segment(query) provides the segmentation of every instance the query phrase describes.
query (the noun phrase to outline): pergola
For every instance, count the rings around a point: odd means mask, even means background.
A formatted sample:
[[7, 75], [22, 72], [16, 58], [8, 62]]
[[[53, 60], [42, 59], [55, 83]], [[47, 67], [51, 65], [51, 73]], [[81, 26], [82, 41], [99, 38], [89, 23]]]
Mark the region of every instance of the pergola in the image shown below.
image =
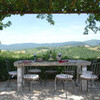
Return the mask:
[[0, 0], [0, 14], [39, 14], [54, 13], [100, 13], [100, 0]]
[[[12, 15], [18, 14], [22, 15], [27, 14], [39, 14], [38, 17], [39, 18], [43, 19], [43, 18], [47, 17], [47, 21], [51, 23], [51, 24], [55, 24], [54, 23], [52, 19], [52, 15], [50, 14], [71, 14], [75, 13], [78, 14], [85, 13], [90, 15], [88, 19], [87, 20], [88, 24], [85, 29], [86, 30], [85, 34], [89, 33], [88, 32], [88, 29], [90, 29], [96, 33], [100, 28], [96, 26], [96, 21], [100, 21], [100, 0], [0, 0], [0, 30], [2, 30], [4, 26], [5, 27], [9, 26], [11, 23], [9, 22], [5, 24], [1, 21], [6, 17], [10, 17]], [[44, 14], [49, 14], [46, 16], [44, 16]]]

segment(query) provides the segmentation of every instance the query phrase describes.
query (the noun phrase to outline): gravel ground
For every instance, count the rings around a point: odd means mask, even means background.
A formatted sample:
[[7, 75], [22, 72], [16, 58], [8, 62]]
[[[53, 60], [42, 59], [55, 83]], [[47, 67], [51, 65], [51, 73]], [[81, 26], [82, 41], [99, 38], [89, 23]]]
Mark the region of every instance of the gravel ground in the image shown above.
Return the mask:
[[[66, 91], [65, 91], [60, 83], [58, 83], [57, 88], [57, 90], [54, 89], [54, 81], [47, 81], [46, 85], [44, 81], [42, 83], [42, 89], [39, 83], [34, 83], [34, 85], [32, 84], [30, 92], [29, 93], [29, 88], [27, 84], [23, 87], [23, 92], [19, 92], [19, 94], [16, 90], [16, 80], [13, 80], [10, 85], [10, 86], [6, 88], [7, 82], [8, 81], [4, 82], [0, 82], [0, 100], [100, 100], [100, 88], [96, 88], [95, 86], [87, 92], [84, 92], [80, 91], [79, 87], [76, 87], [74, 84], [73, 87], [71, 82], [70, 86], [71, 84], [71, 87], [67, 88], [69, 87], [67, 87]], [[97, 81], [97, 85], [95, 85], [99, 87], [100, 81]], [[66, 96], [66, 92], [67, 94], [67, 99]]]

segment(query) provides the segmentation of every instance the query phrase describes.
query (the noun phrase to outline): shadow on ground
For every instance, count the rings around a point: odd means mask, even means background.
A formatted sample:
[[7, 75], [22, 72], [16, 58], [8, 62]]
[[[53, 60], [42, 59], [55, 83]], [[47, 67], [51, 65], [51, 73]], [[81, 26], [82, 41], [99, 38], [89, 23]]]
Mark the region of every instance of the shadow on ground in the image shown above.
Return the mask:
[[[84, 92], [80, 91], [80, 88], [75, 86], [73, 87], [66, 88], [66, 91], [63, 88], [61, 84], [58, 84], [57, 89], [58, 90], [55, 90], [54, 85], [54, 81], [49, 81], [45, 84], [44, 80], [42, 83], [42, 89], [40, 85], [41, 84], [35, 84], [31, 86], [31, 89], [29, 93], [29, 89], [27, 85], [27, 84], [23, 87], [23, 91], [21, 92], [17, 92], [16, 89], [17, 91], [16, 86], [17, 88], [16, 84], [16, 80], [13, 80], [10, 85], [10, 86], [5, 89], [5, 88], [7, 84], [7, 82], [0, 82], [0, 100], [100, 100], [100, 88], [97, 89], [97, 88], [90, 89], [89, 92]], [[100, 82], [98, 81], [97, 83], [99, 87]], [[66, 99], [66, 94], [67, 92], [67, 97]]]

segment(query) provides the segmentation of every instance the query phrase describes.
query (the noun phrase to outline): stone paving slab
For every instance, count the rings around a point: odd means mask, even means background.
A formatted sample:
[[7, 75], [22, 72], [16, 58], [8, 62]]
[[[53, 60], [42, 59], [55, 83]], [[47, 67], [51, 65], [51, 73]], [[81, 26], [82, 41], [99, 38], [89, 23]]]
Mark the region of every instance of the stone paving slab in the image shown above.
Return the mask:
[[[19, 92], [19, 94], [16, 90], [16, 80], [13, 80], [10, 85], [9, 87], [5, 88], [7, 84], [7, 80], [6, 82], [0, 82], [0, 100], [100, 100], [100, 88], [95, 88], [95, 87], [94, 85], [93, 89], [89, 89], [89, 91], [88, 92], [84, 92], [80, 91], [80, 88], [75, 86], [73, 87], [69, 87], [68, 89], [68, 86], [66, 91], [64, 89], [63, 91], [63, 87], [60, 83], [59, 85], [58, 83], [57, 90], [55, 90], [54, 85], [54, 81], [47, 81], [46, 85], [44, 80], [43, 82], [42, 80], [42, 89], [40, 85], [41, 84], [36, 83], [36, 85], [34, 82], [34, 85], [32, 84], [30, 92], [29, 93], [29, 88], [27, 84], [23, 87], [23, 92]], [[100, 81], [98, 81], [96, 86], [99, 87]], [[66, 94], [67, 92], [67, 97], [66, 99]]]

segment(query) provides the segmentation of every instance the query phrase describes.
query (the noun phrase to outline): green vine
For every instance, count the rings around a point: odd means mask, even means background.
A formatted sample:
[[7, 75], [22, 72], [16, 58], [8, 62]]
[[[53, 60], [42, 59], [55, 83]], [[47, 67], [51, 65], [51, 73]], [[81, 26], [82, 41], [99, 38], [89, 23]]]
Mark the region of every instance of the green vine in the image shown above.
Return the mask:
[[89, 30], [92, 30], [95, 34], [98, 31], [100, 31], [100, 27], [98, 26], [96, 26], [96, 22], [100, 22], [100, 0], [0, 0], [0, 30], [1, 30], [6, 27], [11, 25], [11, 22], [8, 21], [5, 25], [2, 21], [5, 17], [10, 17], [12, 15], [18, 14], [22, 15], [27, 14], [38, 14], [37, 17], [37, 18], [46, 19], [50, 24], [54, 25], [54, 22], [52, 14], [55, 13], [65, 13], [63, 14], [70, 13], [68, 14], [72, 13], [76, 13], [78, 14], [82, 13], [86, 13], [89, 14], [89, 18], [87, 18], [86, 23], [85, 31], [84, 34], [88, 34]]

